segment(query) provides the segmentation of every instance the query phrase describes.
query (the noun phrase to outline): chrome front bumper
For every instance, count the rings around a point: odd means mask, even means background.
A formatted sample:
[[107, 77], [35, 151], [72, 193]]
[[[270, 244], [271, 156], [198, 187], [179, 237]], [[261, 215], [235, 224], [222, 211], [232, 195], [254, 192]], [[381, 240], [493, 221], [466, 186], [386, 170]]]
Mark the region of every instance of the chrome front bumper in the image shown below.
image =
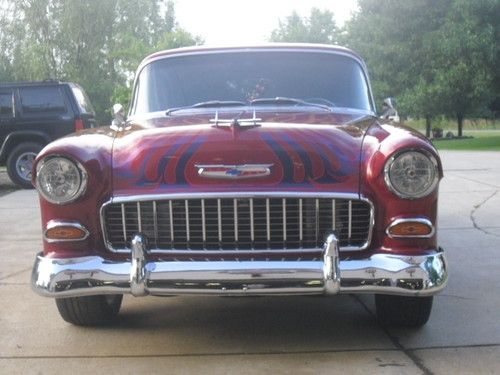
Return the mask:
[[174, 262], [148, 261], [145, 240], [141, 235], [136, 235], [132, 242], [132, 261], [110, 261], [98, 256], [62, 259], [44, 257], [39, 253], [34, 265], [31, 282], [34, 290], [41, 295], [60, 298], [104, 294], [131, 294], [135, 296], [200, 294], [206, 295], [288, 295], [355, 293], [370, 293], [421, 296], [433, 295], [443, 289], [448, 279], [447, 263], [442, 250], [421, 256], [411, 256], [376, 254], [361, 260], [339, 260], [338, 241], [333, 234], [326, 239], [323, 260], [313, 261], [179, 261]]

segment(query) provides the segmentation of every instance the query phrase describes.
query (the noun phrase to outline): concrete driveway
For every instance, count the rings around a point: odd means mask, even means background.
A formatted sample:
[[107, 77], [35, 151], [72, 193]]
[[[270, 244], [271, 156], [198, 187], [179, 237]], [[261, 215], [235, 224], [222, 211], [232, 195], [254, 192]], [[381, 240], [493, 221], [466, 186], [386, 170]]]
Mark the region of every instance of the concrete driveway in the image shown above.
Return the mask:
[[119, 321], [113, 327], [96, 329], [71, 326], [60, 319], [53, 300], [37, 296], [29, 288], [29, 277], [35, 254], [42, 247], [38, 202], [34, 191], [5, 192], [0, 185], [0, 373], [11, 374], [103, 373], [146, 374], [240, 373], [244, 374], [319, 373], [443, 374], [500, 373], [500, 292], [500, 152], [442, 152], [446, 175], [441, 185], [439, 228], [439, 241], [447, 252], [451, 270], [449, 285], [436, 299], [429, 323], [420, 330], [384, 329], [375, 321], [373, 303], [370, 297], [341, 296], [329, 299], [312, 297], [254, 298], [157, 297], [141, 298], [125, 297]]

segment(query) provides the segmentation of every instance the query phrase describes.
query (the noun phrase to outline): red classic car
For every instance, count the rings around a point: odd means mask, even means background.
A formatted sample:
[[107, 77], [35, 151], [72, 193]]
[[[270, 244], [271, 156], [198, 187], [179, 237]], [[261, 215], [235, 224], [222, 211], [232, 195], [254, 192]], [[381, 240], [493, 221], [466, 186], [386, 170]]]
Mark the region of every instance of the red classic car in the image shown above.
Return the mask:
[[36, 258], [31, 283], [37, 293], [54, 298], [64, 320], [79, 325], [97, 325], [109, 322], [120, 310], [122, 295], [288, 295], [356, 293], [374, 293], [378, 318], [387, 325], [420, 326], [428, 321], [434, 295], [444, 287], [448, 278], [446, 258], [436, 239], [438, 184], [443, 172], [437, 152], [426, 138], [408, 128], [385, 123], [377, 117], [365, 65], [357, 54], [345, 48], [319, 45], [282, 44], [239, 48], [189, 48], [158, 52], [146, 58], [138, 68], [127, 122], [110, 127], [83, 131], [49, 144], [37, 157], [33, 175], [40, 197], [44, 239], [43, 251]]

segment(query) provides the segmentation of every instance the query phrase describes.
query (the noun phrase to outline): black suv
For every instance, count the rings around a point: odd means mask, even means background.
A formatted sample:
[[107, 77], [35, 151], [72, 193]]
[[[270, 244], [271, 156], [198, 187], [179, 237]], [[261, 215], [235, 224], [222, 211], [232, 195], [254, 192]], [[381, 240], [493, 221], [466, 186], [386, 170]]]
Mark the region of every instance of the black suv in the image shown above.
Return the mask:
[[82, 129], [95, 127], [95, 113], [86, 94], [81, 87], [73, 83], [53, 81], [38, 82], [8, 83], [0, 84], [0, 165], [6, 165], [9, 176], [14, 183], [25, 188], [31, 188], [31, 168], [34, 160], [39, 151], [48, 143], [58, 138]]

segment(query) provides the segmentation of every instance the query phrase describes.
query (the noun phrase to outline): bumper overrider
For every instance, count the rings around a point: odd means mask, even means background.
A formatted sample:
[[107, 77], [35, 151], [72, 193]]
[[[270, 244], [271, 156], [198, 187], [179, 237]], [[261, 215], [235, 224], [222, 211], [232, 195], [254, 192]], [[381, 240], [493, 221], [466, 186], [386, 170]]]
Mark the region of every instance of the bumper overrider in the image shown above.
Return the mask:
[[145, 237], [139, 234], [132, 239], [131, 261], [111, 261], [98, 256], [71, 258], [48, 258], [39, 253], [34, 265], [31, 282], [34, 290], [41, 295], [59, 298], [106, 294], [131, 294], [135, 296], [200, 294], [205, 295], [288, 295], [358, 293], [369, 293], [420, 296], [432, 295], [444, 288], [448, 278], [447, 263], [442, 249], [420, 256], [377, 254], [361, 260], [339, 260], [338, 240], [334, 234], [329, 235], [325, 242], [322, 260], [313, 261], [149, 261]]

